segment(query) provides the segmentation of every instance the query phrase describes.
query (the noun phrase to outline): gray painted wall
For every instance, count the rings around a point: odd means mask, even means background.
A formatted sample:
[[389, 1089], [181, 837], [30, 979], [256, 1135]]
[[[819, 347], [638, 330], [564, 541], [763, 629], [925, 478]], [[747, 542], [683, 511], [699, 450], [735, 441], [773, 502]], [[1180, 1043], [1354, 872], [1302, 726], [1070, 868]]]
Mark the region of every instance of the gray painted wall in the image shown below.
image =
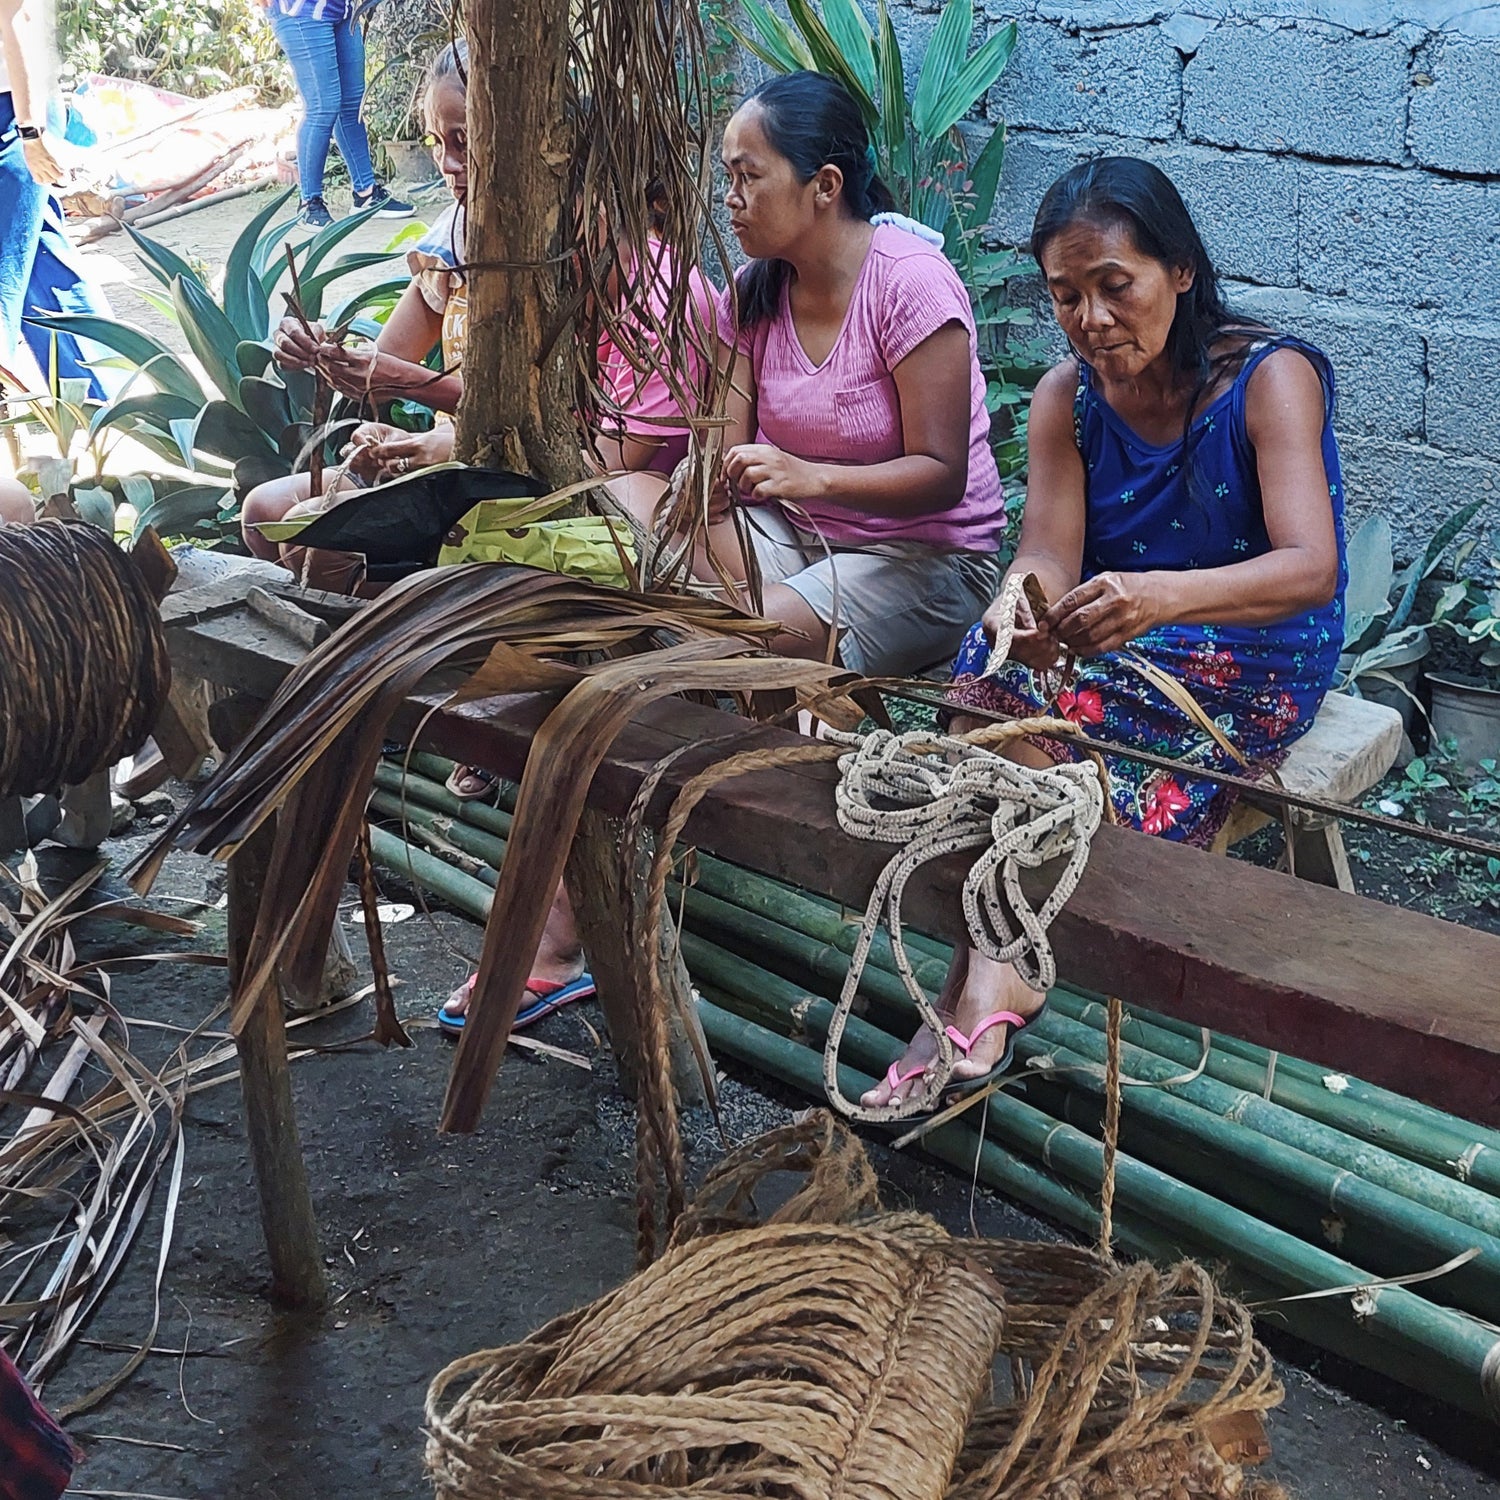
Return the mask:
[[[1181, 188], [1239, 305], [1322, 346], [1335, 362], [1342, 389], [1340, 432], [1353, 513], [1383, 508], [1408, 556], [1442, 514], [1479, 491], [1500, 498], [1500, 6], [1438, 0], [1192, 0], [1190, 11], [1146, 0], [984, 0], [987, 29], [1013, 18], [1020, 22], [1017, 54], [986, 104], [990, 119], [1007, 121], [1012, 132], [992, 230], [1003, 244], [1022, 244], [1041, 194], [1056, 176], [1086, 155], [1139, 154], [1160, 164]], [[891, 0], [909, 59], [936, 24], [936, 0]], [[1487, 513], [1500, 524], [1500, 502]]]

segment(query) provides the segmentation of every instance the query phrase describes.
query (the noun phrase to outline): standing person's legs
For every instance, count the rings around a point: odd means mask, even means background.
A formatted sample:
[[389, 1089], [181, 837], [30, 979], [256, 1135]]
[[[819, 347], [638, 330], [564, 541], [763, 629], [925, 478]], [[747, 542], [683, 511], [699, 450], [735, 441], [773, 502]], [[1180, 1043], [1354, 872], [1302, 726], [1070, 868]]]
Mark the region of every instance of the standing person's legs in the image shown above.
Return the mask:
[[366, 84], [366, 58], [363, 32], [352, 16], [333, 26], [334, 41], [341, 102], [333, 127], [333, 133], [350, 175], [352, 189], [357, 194], [367, 194], [375, 184], [375, 175], [370, 154], [367, 129], [361, 117], [361, 110]]
[[[50, 195], [44, 204], [39, 240], [24, 298], [24, 310], [27, 315], [39, 310], [70, 315], [114, 316], [103, 290], [89, 279], [77, 251], [66, 236], [60, 204]], [[110, 351], [100, 345], [25, 322], [23, 334], [44, 373], [49, 373], [54, 337], [59, 378], [84, 378], [90, 381], [90, 397], [106, 401], [121, 390], [128, 378], [122, 371], [92, 371], [84, 361], [107, 357]]]
[[297, 162], [300, 192], [303, 201], [322, 198], [327, 157], [340, 109], [342, 91], [333, 24], [306, 16], [287, 16], [272, 10], [272, 23], [277, 38], [289, 61], [303, 106], [303, 117], [297, 131]]
[[46, 191], [34, 181], [26, 164], [21, 140], [17, 134], [11, 93], [0, 91], [0, 362], [11, 364], [21, 337], [21, 322], [41, 230]]

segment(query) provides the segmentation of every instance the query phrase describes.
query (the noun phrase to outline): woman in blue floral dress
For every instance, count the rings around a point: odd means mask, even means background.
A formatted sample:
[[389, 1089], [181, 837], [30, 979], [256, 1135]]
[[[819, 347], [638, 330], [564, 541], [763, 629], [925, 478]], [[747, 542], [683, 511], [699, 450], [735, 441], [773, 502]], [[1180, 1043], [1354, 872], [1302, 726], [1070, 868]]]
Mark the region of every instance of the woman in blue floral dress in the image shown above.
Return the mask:
[[[1163, 672], [1181, 684], [1255, 772], [1269, 772], [1310, 724], [1331, 683], [1343, 636], [1343, 485], [1333, 429], [1334, 379], [1325, 356], [1301, 341], [1232, 314], [1221, 297], [1214, 268], [1179, 194], [1159, 169], [1129, 157], [1087, 161], [1052, 185], [1038, 210], [1031, 243], [1073, 354], [1042, 378], [1030, 412], [1028, 496], [1019, 548], [1010, 573], [1034, 573], [1050, 606], [1039, 620], [1023, 596], [1017, 609], [1009, 662], [985, 675], [1000, 602], [970, 631], [955, 663], [951, 702], [1006, 715], [1057, 714], [1096, 738], [1148, 749], [1201, 768], [1242, 771], [1243, 766], [1154, 680]], [[954, 1082], [983, 1078], [1008, 1061], [1014, 1035], [1043, 1003], [1010, 967], [960, 951], [938, 1005], [962, 1043]], [[1160, 837], [1206, 845], [1223, 824], [1233, 794], [1205, 780], [1108, 757], [1112, 801], [1119, 821]], [[883, 1105], [906, 1095], [935, 1053], [926, 1029], [865, 1102]], [[1016, 758], [1039, 766], [1077, 755], [1065, 741], [1040, 739], [1017, 747]], [[1071, 661], [1066, 686], [1050, 700], [1041, 686], [1043, 672]]]

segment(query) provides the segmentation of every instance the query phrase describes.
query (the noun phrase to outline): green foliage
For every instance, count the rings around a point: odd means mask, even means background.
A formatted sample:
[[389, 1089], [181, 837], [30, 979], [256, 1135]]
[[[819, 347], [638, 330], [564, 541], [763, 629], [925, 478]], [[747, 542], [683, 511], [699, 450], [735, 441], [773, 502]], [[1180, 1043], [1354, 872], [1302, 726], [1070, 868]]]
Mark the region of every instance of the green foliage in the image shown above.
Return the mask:
[[1500, 550], [1492, 536], [1487, 547], [1489, 576], [1484, 579], [1462, 572], [1475, 549], [1473, 541], [1462, 548], [1455, 560], [1456, 580], [1443, 589], [1433, 610], [1433, 623], [1448, 629], [1471, 648], [1475, 666], [1483, 673], [1500, 681]]
[[256, 0], [62, 0], [58, 12], [60, 54], [69, 70], [78, 75], [95, 72], [125, 77], [199, 98], [207, 98], [226, 89], [253, 86], [261, 103], [271, 106], [287, 102], [295, 96], [290, 71]]
[[[169, 463], [183, 466], [204, 477], [156, 499], [171, 499], [170, 516], [142, 512], [138, 525], [153, 524], [169, 534], [210, 534], [234, 521], [237, 494], [266, 480], [290, 474], [312, 434], [314, 383], [310, 376], [276, 369], [271, 359], [272, 299], [290, 277], [286, 249], [287, 222], [272, 223], [291, 198], [289, 192], [277, 195], [246, 226], [231, 249], [218, 296], [203, 275], [174, 252], [134, 230], [132, 234], [140, 260], [169, 293], [163, 308], [176, 322], [209, 382], [208, 389], [178, 356], [140, 329], [109, 318], [60, 315], [33, 319], [42, 326], [88, 338], [121, 356], [137, 375], [111, 403], [91, 403], [83, 421], [92, 442], [110, 431], [124, 432]], [[341, 277], [394, 258], [397, 250], [330, 257], [342, 241], [370, 216], [368, 212], [333, 224], [295, 247], [304, 314], [311, 320], [322, 317], [325, 294]], [[407, 282], [404, 277], [350, 296], [339, 302], [334, 326], [353, 327], [371, 310], [388, 312]]]
[[706, 45], [705, 56], [708, 92], [714, 119], [721, 119], [727, 115], [737, 79], [735, 67], [737, 43], [736, 35], [730, 20], [732, 0], [700, 0], [700, 16]]
[[1016, 44], [1016, 25], [1011, 22], [990, 35], [974, 53], [967, 51], [975, 19], [972, 0], [947, 0], [908, 101], [906, 65], [884, 0], [880, 0], [874, 30], [854, 0], [825, 0], [820, 14], [808, 0], [788, 0], [790, 26], [759, 0], [740, 0], [749, 29], [730, 28], [746, 48], [776, 72], [814, 69], [839, 79], [855, 97], [871, 135], [881, 174], [903, 212], [943, 234], [946, 252], [969, 290], [975, 313], [981, 364], [988, 378], [987, 403], [993, 419], [992, 441], [1003, 478], [1013, 479], [1024, 470], [1026, 418], [1031, 393], [1050, 361], [1032, 308], [1011, 303], [1009, 283], [1036, 270], [1030, 259], [1012, 250], [987, 248], [983, 237], [996, 200], [1005, 147], [1005, 127], [994, 127], [977, 150], [959, 126], [1003, 73]]
[[1358, 529], [1347, 545], [1348, 582], [1345, 594], [1345, 653], [1340, 664], [1339, 686], [1356, 692], [1362, 676], [1393, 682], [1387, 667], [1425, 653], [1432, 622], [1411, 622], [1420, 585], [1441, 566], [1450, 549], [1484, 504], [1481, 498], [1456, 509], [1437, 526], [1422, 553], [1397, 574], [1394, 564], [1392, 531], [1384, 515], [1371, 515]]
[[[165, 535], [213, 535], [205, 524], [233, 502], [227, 485], [196, 485], [179, 477], [151, 474], [105, 475], [111, 451], [111, 434], [98, 423], [106, 404], [89, 396], [86, 379], [58, 377], [54, 352], [46, 390], [21, 394], [21, 384], [6, 372], [0, 371], [12, 393], [1, 427], [47, 433], [52, 452], [31, 461], [18, 477], [36, 489], [39, 504], [48, 514], [75, 515], [107, 532], [130, 535], [153, 523]], [[160, 399], [187, 409], [192, 407], [178, 397], [163, 395]]]
[[367, 31], [367, 86], [363, 113], [373, 142], [419, 140], [426, 129], [420, 115], [427, 68], [432, 57], [453, 38], [455, 8], [445, 0], [383, 0], [371, 10]]

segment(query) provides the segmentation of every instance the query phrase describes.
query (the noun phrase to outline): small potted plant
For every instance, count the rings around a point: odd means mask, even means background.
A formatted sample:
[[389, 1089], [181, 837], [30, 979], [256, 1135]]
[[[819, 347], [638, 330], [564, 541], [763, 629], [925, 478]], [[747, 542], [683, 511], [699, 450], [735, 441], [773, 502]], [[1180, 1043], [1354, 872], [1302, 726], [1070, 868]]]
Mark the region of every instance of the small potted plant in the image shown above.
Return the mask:
[[1459, 760], [1472, 766], [1500, 757], [1500, 550], [1492, 536], [1486, 549], [1490, 575], [1484, 579], [1462, 572], [1477, 548], [1470, 542], [1455, 557], [1456, 580], [1443, 589], [1433, 609], [1433, 623], [1447, 632], [1438, 670], [1429, 671], [1434, 735], [1441, 740], [1453, 739]]

